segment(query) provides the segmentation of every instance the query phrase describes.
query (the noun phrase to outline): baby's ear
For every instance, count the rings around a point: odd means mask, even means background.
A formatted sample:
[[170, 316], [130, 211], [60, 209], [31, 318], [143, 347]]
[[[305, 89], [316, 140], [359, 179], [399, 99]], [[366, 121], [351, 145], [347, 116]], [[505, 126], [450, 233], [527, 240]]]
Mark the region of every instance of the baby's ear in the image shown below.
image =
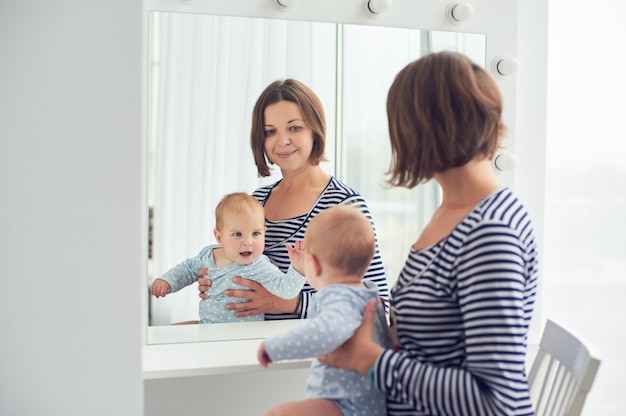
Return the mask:
[[216, 228], [213, 231], [215, 238], [217, 242], [221, 247], [222, 244], [222, 240], [220, 231]]
[[318, 258], [315, 255], [311, 254], [306, 254], [307, 258], [310, 263], [314, 273], [314, 277], [321, 275], [322, 269], [321, 263], [320, 263]]

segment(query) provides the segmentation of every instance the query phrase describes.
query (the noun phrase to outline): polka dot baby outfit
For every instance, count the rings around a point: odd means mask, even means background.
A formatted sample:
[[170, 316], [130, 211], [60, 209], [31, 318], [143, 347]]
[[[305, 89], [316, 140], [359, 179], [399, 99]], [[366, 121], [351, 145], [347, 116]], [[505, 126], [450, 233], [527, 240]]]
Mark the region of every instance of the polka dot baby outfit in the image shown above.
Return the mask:
[[[304, 320], [302, 324], [290, 331], [267, 339], [266, 350], [272, 361], [312, 358], [311, 373], [308, 380], [306, 394], [306, 398], [326, 398], [335, 400], [345, 414], [364, 415], [386, 415], [386, 395], [371, 385], [368, 377], [356, 372], [323, 365], [315, 358], [331, 352], [350, 338], [361, 323], [365, 305], [370, 298], [379, 299], [376, 285], [365, 281], [366, 288], [341, 285], [330, 285], [318, 292], [313, 299], [313, 313], [311, 319]], [[391, 344], [386, 323], [384, 307], [379, 301], [375, 330], [375, 341], [388, 348]]]
[[285, 275], [276, 266], [272, 264], [267, 256], [263, 255], [247, 265], [241, 265], [234, 263], [220, 267], [216, 265], [212, 254], [217, 245], [211, 245], [206, 247], [195, 257], [184, 261], [168, 271], [161, 279], [166, 280], [175, 292], [197, 281], [198, 277], [197, 273], [200, 268], [208, 268], [208, 276], [212, 281], [212, 286], [208, 293], [209, 299], [199, 301], [200, 324], [213, 323], [251, 321], [259, 321], [264, 319], [264, 315], [260, 314], [244, 317], [235, 317], [235, 311], [226, 309], [226, 304], [243, 302], [244, 299], [225, 296], [223, 292], [228, 289], [247, 289], [243, 286], [237, 285], [232, 281], [233, 277], [238, 276], [259, 282], [271, 293], [277, 296], [288, 299], [293, 298], [299, 293], [305, 282], [305, 278], [291, 267]]

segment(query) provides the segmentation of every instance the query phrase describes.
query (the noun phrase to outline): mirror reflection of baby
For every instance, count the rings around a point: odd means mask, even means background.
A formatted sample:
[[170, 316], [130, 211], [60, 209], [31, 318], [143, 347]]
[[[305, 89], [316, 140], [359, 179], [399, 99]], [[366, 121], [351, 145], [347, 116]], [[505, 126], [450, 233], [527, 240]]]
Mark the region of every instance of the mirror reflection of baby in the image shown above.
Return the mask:
[[297, 251], [304, 249], [304, 266], [306, 279], [318, 292], [312, 303], [312, 317], [290, 331], [267, 339], [258, 348], [258, 361], [266, 368], [272, 361], [313, 358], [304, 400], [284, 403], [271, 409], [265, 416], [286, 414], [309, 415], [386, 415], [386, 394], [372, 386], [369, 377], [356, 372], [323, 365], [316, 358], [331, 352], [348, 340], [361, 324], [365, 307], [370, 299], [376, 299], [378, 306], [374, 335], [374, 340], [384, 347], [391, 347], [384, 304], [380, 299], [376, 285], [362, 279], [375, 253], [375, 237], [369, 220], [357, 209], [349, 206], [339, 205], [324, 210], [310, 221], [304, 236], [304, 247], [298, 246]]
[[232, 282], [232, 277], [239, 276], [259, 282], [273, 294], [283, 298], [293, 298], [300, 292], [306, 280], [297, 270], [304, 270], [304, 259], [300, 257], [299, 250], [290, 250], [290, 257], [292, 265], [285, 275], [263, 253], [265, 242], [265, 221], [264, 208], [256, 199], [245, 193], [233, 193], [225, 196], [218, 204], [215, 211], [216, 224], [214, 235], [218, 244], [204, 247], [198, 255], [182, 262], [166, 272], [163, 276], [154, 280], [151, 286], [151, 294], [158, 298], [179, 290], [196, 282], [199, 276], [198, 271], [203, 268], [207, 268], [212, 282], [207, 294], [210, 298], [200, 301], [199, 312], [201, 324], [212, 323], [250, 321], [264, 321], [264, 315], [260, 314], [244, 317], [235, 317], [235, 311], [225, 309], [227, 304], [244, 301], [244, 299], [225, 296], [223, 292], [228, 289], [246, 289]]

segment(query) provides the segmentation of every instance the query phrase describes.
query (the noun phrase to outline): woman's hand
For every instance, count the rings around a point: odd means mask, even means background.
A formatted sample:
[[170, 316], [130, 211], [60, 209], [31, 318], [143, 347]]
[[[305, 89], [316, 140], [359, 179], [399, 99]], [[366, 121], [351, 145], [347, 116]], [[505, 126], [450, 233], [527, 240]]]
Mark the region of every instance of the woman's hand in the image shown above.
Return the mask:
[[334, 351], [319, 358], [320, 362], [326, 365], [354, 371], [367, 375], [369, 370], [375, 363], [378, 357], [385, 350], [381, 346], [375, 343], [373, 339], [374, 324], [377, 307], [377, 301], [374, 299], [370, 299], [367, 304], [364, 313], [363, 319], [361, 324], [352, 337], [341, 346], [334, 350]]
[[226, 309], [236, 311], [236, 316], [241, 317], [265, 313], [273, 314], [288, 313], [292, 312], [295, 307], [295, 299], [283, 299], [272, 294], [268, 291], [258, 282], [240, 277], [234, 277], [233, 282], [249, 289], [233, 289], [225, 290], [224, 295], [243, 299], [246, 301], [239, 303], [231, 303], [226, 305]]
[[[199, 277], [197, 281], [198, 283], [199, 297], [205, 300], [209, 298], [209, 295], [206, 294], [212, 286], [212, 280], [207, 277]], [[208, 268], [203, 268], [198, 271], [198, 276], [208, 276]]]

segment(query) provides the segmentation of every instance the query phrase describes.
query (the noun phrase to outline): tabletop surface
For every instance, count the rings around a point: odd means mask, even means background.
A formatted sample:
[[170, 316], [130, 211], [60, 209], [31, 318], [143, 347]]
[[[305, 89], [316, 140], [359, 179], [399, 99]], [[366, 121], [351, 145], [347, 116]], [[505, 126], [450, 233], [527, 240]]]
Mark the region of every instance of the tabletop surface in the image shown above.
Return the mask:
[[[143, 378], [150, 379], [210, 375], [256, 371], [268, 371], [258, 363], [256, 352], [263, 339], [286, 331], [302, 323], [301, 319], [279, 321], [251, 322], [221, 324], [153, 326], [148, 328], [147, 338], [149, 342], [143, 346], [142, 357]], [[277, 369], [306, 368], [310, 366], [310, 360], [296, 360], [270, 364], [269, 370]]]

